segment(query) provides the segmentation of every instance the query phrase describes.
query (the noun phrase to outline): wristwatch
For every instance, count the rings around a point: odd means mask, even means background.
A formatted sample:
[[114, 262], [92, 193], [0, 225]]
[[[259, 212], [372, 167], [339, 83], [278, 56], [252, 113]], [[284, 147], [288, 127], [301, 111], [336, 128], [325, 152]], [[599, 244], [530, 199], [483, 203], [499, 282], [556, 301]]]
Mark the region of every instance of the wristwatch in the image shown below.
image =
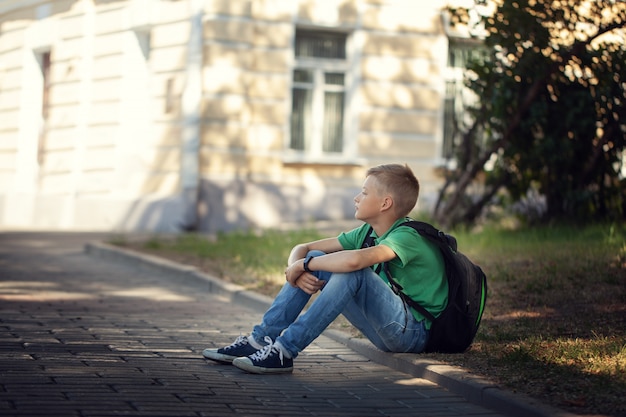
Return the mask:
[[309, 268], [309, 262], [315, 257], [311, 255], [309, 255], [304, 259], [303, 266], [305, 271], [310, 273], [312, 272]]

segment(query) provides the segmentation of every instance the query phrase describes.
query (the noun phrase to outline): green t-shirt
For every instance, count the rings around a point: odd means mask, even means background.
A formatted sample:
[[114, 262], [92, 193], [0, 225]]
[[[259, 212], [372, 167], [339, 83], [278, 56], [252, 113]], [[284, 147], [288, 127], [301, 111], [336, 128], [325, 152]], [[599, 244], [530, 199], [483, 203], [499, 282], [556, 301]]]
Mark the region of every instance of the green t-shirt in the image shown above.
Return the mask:
[[[389, 262], [389, 269], [395, 281], [403, 287], [403, 292], [426, 309], [436, 317], [443, 311], [447, 303], [448, 287], [443, 258], [438, 248], [410, 227], [397, 227], [402, 223], [411, 219], [403, 218], [396, 221], [392, 227], [381, 237], [377, 237], [373, 230], [372, 234], [376, 245], [382, 244], [392, 249], [397, 257]], [[341, 233], [338, 238], [344, 250], [351, 250], [360, 249], [370, 227], [367, 223], [348, 232]], [[415, 310], [411, 309], [416, 320], [421, 321], [425, 320], [424, 316]], [[385, 282], [389, 283], [384, 271], [380, 271], [380, 276]], [[426, 327], [430, 328], [431, 321], [427, 321]], [[377, 265], [373, 265], [372, 269], [376, 269]]]

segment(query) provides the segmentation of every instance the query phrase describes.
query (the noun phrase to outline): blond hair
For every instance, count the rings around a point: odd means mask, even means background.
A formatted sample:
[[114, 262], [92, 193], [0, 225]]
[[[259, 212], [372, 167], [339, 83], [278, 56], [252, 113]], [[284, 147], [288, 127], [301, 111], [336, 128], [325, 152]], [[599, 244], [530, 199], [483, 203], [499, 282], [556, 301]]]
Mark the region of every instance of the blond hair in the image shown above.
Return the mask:
[[391, 195], [393, 200], [396, 214], [400, 217], [407, 216], [416, 205], [419, 194], [420, 187], [419, 182], [408, 165], [394, 164], [385, 164], [368, 169], [366, 176], [374, 176], [381, 188], [382, 193]]

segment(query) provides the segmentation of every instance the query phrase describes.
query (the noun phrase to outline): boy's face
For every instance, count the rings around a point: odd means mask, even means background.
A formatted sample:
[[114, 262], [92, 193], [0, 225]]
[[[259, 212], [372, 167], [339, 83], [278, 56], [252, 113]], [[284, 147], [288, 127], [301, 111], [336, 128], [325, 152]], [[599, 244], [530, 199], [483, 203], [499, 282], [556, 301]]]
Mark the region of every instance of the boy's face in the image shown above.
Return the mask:
[[361, 192], [354, 198], [355, 206], [355, 218], [366, 222], [370, 219], [378, 215], [384, 203], [385, 197], [383, 194], [376, 178], [377, 177], [369, 176], [365, 180]]

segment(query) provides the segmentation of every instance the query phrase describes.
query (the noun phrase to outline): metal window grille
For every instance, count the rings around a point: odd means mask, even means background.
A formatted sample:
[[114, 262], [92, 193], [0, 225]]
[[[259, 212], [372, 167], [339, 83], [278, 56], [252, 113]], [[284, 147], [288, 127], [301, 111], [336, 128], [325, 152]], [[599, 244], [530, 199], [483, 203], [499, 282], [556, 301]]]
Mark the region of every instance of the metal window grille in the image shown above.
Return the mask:
[[296, 32], [295, 47], [295, 57], [314, 57], [319, 58], [342, 59], [346, 59], [346, 35], [341, 33], [317, 31], [305, 31], [299, 30]]

